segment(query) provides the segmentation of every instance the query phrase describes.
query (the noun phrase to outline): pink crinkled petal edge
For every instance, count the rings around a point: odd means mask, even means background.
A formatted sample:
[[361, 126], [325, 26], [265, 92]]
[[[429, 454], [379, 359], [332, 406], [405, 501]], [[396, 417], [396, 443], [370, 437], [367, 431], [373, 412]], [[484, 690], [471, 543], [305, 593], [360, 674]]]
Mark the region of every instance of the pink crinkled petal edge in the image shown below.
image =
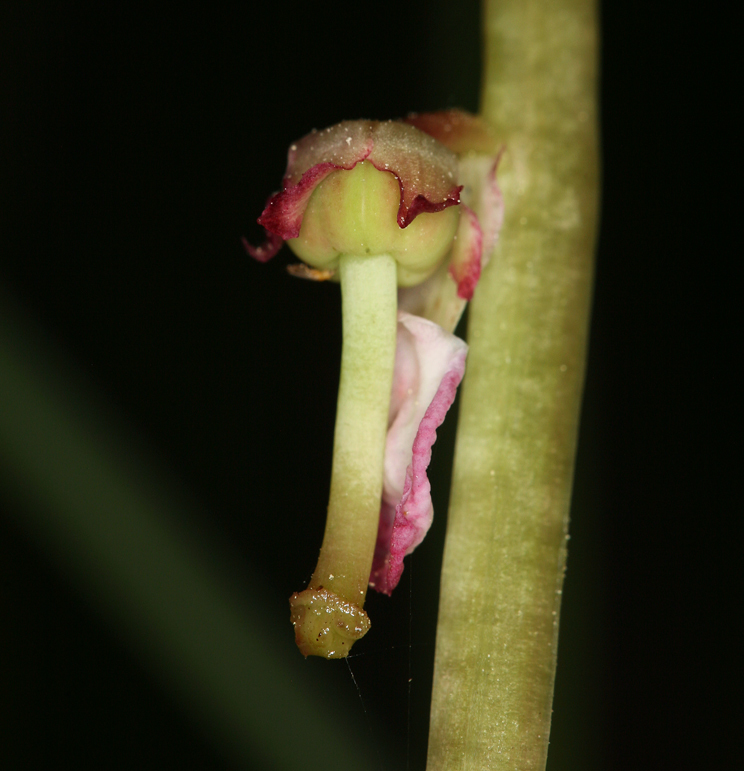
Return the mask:
[[377, 591], [390, 595], [398, 583], [403, 571], [403, 558], [414, 550], [422, 541], [432, 522], [433, 510], [430, 494], [431, 488], [426, 472], [431, 459], [431, 449], [436, 439], [436, 430], [442, 423], [455, 398], [457, 388], [463, 377], [465, 368], [466, 350], [456, 356], [441, 383], [419, 426], [413, 445], [412, 462], [408, 467], [402, 497], [396, 507], [389, 544], [389, 555], [380, 540], [386, 540], [384, 502], [381, 520], [383, 524], [377, 546], [372, 574], [374, 579], [371, 583]]
[[[453, 187], [444, 200], [440, 202], [433, 202], [429, 200], [423, 195], [420, 194], [416, 196], [410, 206], [407, 208], [403, 202], [403, 183], [400, 177], [395, 172], [391, 172], [397, 178], [401, 192], [401, 202], [397, 216], [397, 222], [401, 228], [406, 228], [420, 213], [436, 213], [442, 211], [450, 206], [455, 206], [460, 204], [460, 194], [462, 189], [461, 185]], [[392, 171], [389, 169], [379, 169], [379, 167], [375, 166], [378, 170], [387, 171]]]

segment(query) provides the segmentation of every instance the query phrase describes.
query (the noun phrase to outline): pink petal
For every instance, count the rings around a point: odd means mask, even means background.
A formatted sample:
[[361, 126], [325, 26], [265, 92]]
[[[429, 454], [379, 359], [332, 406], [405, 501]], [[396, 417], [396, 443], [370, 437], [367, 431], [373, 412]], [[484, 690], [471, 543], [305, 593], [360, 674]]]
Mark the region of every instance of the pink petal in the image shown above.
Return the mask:
[[436, 433], [453, 401], [464, 371], [467, 346], [463, 341], [425, 319], [399, 312], [398, 337], [390, 419], [386, 446], [384, 480], [378, 540], [369, 584], [378, 591], [390, 594], [399, 581], [403, 568], [403, 560], [423, 539], [430, 526], [433, 515], [429, 482], [426, 474]]
[[473, 210], [477, 216], [483, 235], [483, 267], [488, 262], [496, 242], [503, 222], [504, 212], [503, 197], [496, 179], [496, 174], [503, 152], [503, 148], [494, 156], [470, 156], [460, 159], [460, 177], [465, 184], [463, 192], [463, 202]]
[[463, 204], [457, 235], [452, 249], [449, 270], [450, 274], [457, 285], [457, 297], [467, 301], [471, 300], [481, 273], [481, 259], [483, 243], [483, 234], [476, 214], [469, 208]]
[[399, 227], [404, 228], [421, 213], [439, 211], [459, 203], [461, 186], [456, 184], [457, 159], [454, 154], [427, 134], [406, 123], [394, 121], [346, 121], [321, 131], [314, 131], [290, 147], [287, 169], [281, 191], [273, 195], [258, 220], [267, 232], [267, 241], [260, 247], [245, 246], [250, 254], [265, 262], [275, 254], [283, 240], [298, 237], [308, 200], [318, 185], [332, 172], [343, 169], [350, 170], [359, 162], [370, 161], [378, 170], [391, 172], [397, 179], [400, 189], [400, 201], [397, 217]]

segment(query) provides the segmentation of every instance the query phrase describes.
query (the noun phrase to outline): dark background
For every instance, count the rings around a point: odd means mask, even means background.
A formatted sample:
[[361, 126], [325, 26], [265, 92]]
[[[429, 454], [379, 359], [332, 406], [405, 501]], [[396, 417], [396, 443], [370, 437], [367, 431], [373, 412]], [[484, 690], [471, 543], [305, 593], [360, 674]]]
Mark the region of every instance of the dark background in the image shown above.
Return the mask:
[[[254, 220], [281, 179], [288, 144], [311, 130], [356, 117], [385, 118], [450, 106], [478, 108], [477, 2], [439, 8], [416, 0], [410, 3], [269, 5], [197, 10], [189, 5], [148, 10], [66, 3], [3, 3], [0, 12], [0, 281], [43, 328], [48, 343], [68, 357], [208, 513], [211, 526], [268, 576], [278, 607], [309, 578], [320, 542], [327, 497], [340, 339], [338, 288], [290, 279], [284, 272], [287, 254], [262, 267], [245, 257], [238, 239], [262, 236]], [[741, 247], [724, 235], [726, 194], [716, 175], [728, 162], [723, 131], [730, 52], [693, 5], [608, 1], [603, 4], [603, 208], [592, 333], [565, 593], [550, 769], [732, 767], [733, 721], [729, 708], [737, 673], [725, 645], [741, 612], [726, 547], [733, 543], [728, 519], [737, 520], [720, 429], [730, 412], [724, 386], [731, 352], [722, 341], [735, 316], [719, 290], [732, 281]], [[229, 768], [184, 711], [15, 526], [0, 515], [1, 689], [8, 713], [0, 733], [0, 763], [5, 768]], [[440, 560], [454, 422], [450, 419], [434, 453], [437, 519], [431, 536], [410, 562], [395, 597], [369, 599], [376, 632], [358, 644], [351, 662], [373, 730], [389, 731], [412, 769], [423, 769]], [[353, 687], [344, 664], [329, 664], [329, 675]]]

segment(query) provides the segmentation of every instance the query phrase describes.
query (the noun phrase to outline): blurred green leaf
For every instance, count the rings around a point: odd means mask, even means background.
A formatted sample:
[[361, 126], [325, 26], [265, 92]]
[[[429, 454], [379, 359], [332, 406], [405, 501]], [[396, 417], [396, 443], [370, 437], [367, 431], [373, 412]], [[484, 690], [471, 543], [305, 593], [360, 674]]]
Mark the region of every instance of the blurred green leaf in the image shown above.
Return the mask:
[[312, 678], [309, 665], [296, 652], [289, 625], [289, 608], [269, 610], [261, 592], [262, 578], [236, 566], [238, 557], [204, 530], [185, 496], [163, 482], [163, 470], [130, 436], [95, 394], [56, 356], [39, 345], [21, 313], [4, 294], [0, 306], [0, 489], [23, 502], [17, 524], [91, 602], [108, 624], [123, 638], [229, 758], [269, 769], [325, 767], [344, 757], [345, 767], [370, 770], [380, 751], [371, 747], [364, 731], [348, 716], [359, 712], [350, 695], [333, 692], [326, 678]]

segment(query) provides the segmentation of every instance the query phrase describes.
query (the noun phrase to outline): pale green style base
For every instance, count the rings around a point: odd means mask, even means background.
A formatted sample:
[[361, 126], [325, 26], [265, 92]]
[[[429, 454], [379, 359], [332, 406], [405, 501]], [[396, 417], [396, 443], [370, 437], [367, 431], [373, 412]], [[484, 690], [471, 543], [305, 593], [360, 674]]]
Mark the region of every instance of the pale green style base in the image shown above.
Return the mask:
[[367, 631], [370, 623], [363, 610], [376, 542], [383, 482], [383, 465], [395, 354], [397, 321], [397, 263], [388, 255], [361, 257], [343, 255], [339, 267], [342, 296], [343, 334], [342, 362], [336, 421], [330, 498], [325, 532], [318, 563], [307, 590], [293, 595], [290, 601], [297, 644], [303, 654], [336, 658], [347, 655], [354, 641]]

